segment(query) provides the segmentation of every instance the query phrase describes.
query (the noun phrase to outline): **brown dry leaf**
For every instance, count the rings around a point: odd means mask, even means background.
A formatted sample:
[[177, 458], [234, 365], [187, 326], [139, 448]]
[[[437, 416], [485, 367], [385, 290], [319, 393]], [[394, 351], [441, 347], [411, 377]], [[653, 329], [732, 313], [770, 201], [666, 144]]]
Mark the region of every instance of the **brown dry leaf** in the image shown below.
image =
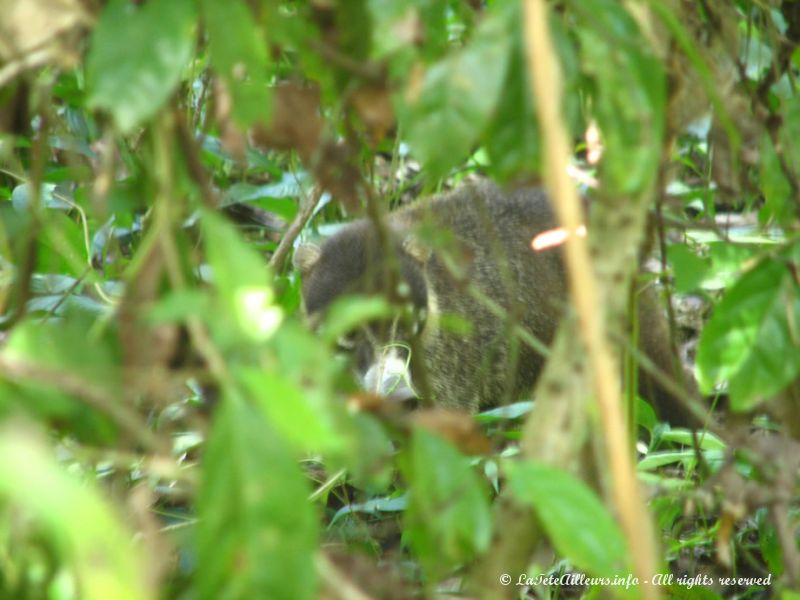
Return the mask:
[[313, 171], [319, 185], [331, 194], [334, 198], [342, 203], [350, 214], [358, 214], [362, 211], [361, 201], [364, 184], [357, 160], [357, 151], [352, 149], [345, 141], [325, 140], [320, 146], [312, 166]]
[[412, 425], [423, 428], [435, 433], [453, 444], [463, 453], [469, 455], [478, 455], [487, 453], [492, 449], [489, 440], [481, 431], [477, 423], [467, 412], [451, 410], [441, 408], [416, 410], [410, 417]]
[[368, 85], [357, 89], [352, 96], [352, 103], [354, 108], [367, 127], [372, 143], [378, 143], [394, 125], [395, 117], [388, 88], [384, 85]]
[[232, 111], [233, 99], [228, 88], [223, 79], [215, 78], [213, 87], [214, 93], [214, 101], [215, 117], [220, 130], [220, 141], [222, 145], [236, 160], [241, 162], [245, 160], [247, 141], [246, 136], [232, 118]]
[[269, 123], [256, 124], [250, 132], [251, 141], [256, 145], [279, 150], [296, 150], [304, 161], [308, 161], [314, 154], [320, 142], [323, 125], [320, 109], [320, 95], [318, 87], [291, 82], [285, 82], [276, 86], [273, 90], [272, 114]]
[[409, 588], [402, 575], [401, 561], [381, 560], [379, 564], [373, 559], [363, 554], [347, 552], [343, 549], [331, 548], [318, 560], [322, 577], [322, 589], [320, 597], [324, 600], [347, 598], [394, 600], [402, 600], [419, 596], [415, 590]]

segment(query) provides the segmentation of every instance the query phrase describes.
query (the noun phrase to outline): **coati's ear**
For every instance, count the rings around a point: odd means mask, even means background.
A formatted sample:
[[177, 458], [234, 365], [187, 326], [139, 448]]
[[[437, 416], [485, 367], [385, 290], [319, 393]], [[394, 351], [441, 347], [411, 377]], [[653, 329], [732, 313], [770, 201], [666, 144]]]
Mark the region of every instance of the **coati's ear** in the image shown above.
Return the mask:
[[319, 260], [321, 256], [321, 248], [319, 245], [312, 243], [306, 243], [298, 247], [295, 252], [292, 260], [293, 266], [299, 270], [303, 275], [307, 274], [312, 270]]
[[432, 252], [431, 248], [420, 240], [417, 236], [412, 233], [407, 235], [403, 241], [402, 244], [403, 251], [407, 253], [412, 259], [423, 265], [430, 259]]

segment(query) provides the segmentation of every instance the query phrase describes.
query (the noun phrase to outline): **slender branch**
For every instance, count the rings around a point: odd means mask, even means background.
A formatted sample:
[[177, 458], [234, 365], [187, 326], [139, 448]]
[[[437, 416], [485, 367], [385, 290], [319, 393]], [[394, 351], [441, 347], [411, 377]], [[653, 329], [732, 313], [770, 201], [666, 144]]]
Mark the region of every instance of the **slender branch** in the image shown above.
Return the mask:
[[[565, 258], [571, 295], [586, 346], [605, 439], [604, 447], [611, 472], [613, 497], [617, 514], [626, 535], [635, 573], [641, 582], [648, 581], [657, 570], [656, 547], [653, 530], [636, 477], [633, 463], [629, 450], [631, 446], [621, 410], [619, 375], [610, 351], [602, 318], [595, 306], [599, 290], [590, 260], [587, 241], [581, 236], [572, 236], [565, 244]], [[525, 46], [529, 78], [545, 145], [545, 181], [551, 193], [556, 213], [563, 227], [574, 232], [581, 224], [582, 216], [577, 192], [568, 175], [570, 147], [561, 109], [562, 103], [561, 73], [548, 25], [549, 15], [545, 0], [526, 0], [524, 7]], [[642, 588], [644, 598], [658, 598], [658, 589], [646, 583]]]

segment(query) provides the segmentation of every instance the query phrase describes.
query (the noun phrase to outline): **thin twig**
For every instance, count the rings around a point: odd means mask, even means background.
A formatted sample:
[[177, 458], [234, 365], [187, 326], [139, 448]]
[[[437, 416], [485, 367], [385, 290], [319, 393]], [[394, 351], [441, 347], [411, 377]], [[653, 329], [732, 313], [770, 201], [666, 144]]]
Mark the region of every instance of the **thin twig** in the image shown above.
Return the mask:
[[362, 592], [354, 582], [324, 553], [318, 553], [315, 560], [315, 569], [321, 580], [326, 585], [328, 590], [336, 597], [342, 600], [372, 600], [372, 596]]
[[284, 262], [290, 251], [295, 241], [302, 231], [314, 212], [323, 192], [322, 186], [317, 186], [312, 192], [310, 196], [301, 203], [300, 209], [281, 240], [277, 248], [269, 261], [269, 265], [273, 273], [277, 273], [282, 270]]

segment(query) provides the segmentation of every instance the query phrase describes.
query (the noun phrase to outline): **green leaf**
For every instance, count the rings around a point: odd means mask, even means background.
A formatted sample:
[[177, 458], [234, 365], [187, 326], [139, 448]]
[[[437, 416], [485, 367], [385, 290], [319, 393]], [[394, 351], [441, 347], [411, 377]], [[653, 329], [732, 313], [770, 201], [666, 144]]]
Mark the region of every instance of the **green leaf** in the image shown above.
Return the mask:
[[491, 519], [486, 491], [471, 468], [467, 459], [456, 451], [449, 443], [422, 429], [414, 429], [405, 472], [410, 486], [410, 498], [406, 518], [407, 532], [411, 547], [431, 574], [443, 573], [445, 569], [464, 563], [488, 547], [491, 533]]
[[541, 149], [539, 128], [534, 106], [534, 102], [531, 98], [527, 67], [524, 57], [519, 27], [515, 27], [514, 44], [506, 77], [496, 112], [487, 136], [486, 147], [496, 177], [501, 180], [507, 180], [525, 170], [539, 170], [541, 162]]
[[308, 499], [309, 489], [294, 456], [286, 442], [257, 411], [229, 390], [218, 408], [209, 437], [203, 465], [203, 478], [198, 500], [196, 595], [201, 600], [249, 600], [255, 598], [298, 600], [317, 598], [314, 559], [318, 537], [317, 517]]
[[605, 506], [585, 484], [563, 471], [550, 466], [531, 462], [505, 464], [511, 492], [521, 501], [532, 506], [556, 549], [578, 569], [597, 576], [606, 577], [630, 573], [630, 561], [625, 540], [617, 524]]
[[19, 528], [32, 528], [36, 546], [44, 540], [51, 544], [57, 555], [74, 573], [80, 590], [80, 597], [89, 600], [144, 600], [156, 597], [146, 592], [142, 546], [132, 543], [132, 533], [125, 530], [120, 519], [88, 482], [78, 481], [67, 475], [58, 465], [37, 434], [17, 426], [5, 425], [0, 433], [0, 502], [7, 511], [9, 503], [15, 509], [11, 511], [16, 517], [15, 536], [20, 534]]
[[686, 244], [670, 244], [667, 249], [667, 254], [669, 261], [673, 268], [675, 276], [675, 290], [681, 293], [689, 293], [699, 289], [709, 270], [710, 266], [710, 261], [700, 256]]
[[506, 74], [511, 45], [508, 30], [515, 11], [510, 10], [511, 3], [493, 5], [487, 10], [487, 15], [466, 46], [448, 57], [428, 67], [418, 92], [406, 92], [406, 104], [399, 107], [398, 113], [414, 153], [424, 164], [434, 178], [442, 175], [470, 154], [472, 147], [484, 130], [497, 104]]
[[800, 258], [800, 244], [782, 255], [764, 260], [744, 275], [728, 291], [715, 309], [700, 338], [697, 355], [697, 371], [699, 384], [705, 393], [711, 392], [715, 385], [728, 381], [732, 409], [737, 410], [748, 410], [763, 400], [781, 391], [800, 374], [800, 341], [797, 337], [796, 324], [800, 322], [800, 293], [795, 276]]
[[340, 446], [341, 442], [337, 434], [331, 408], [323, 390], [318, 387], [305, 389], [278, 373], [266, 370], [241, 367], [235, 371], [235, 375], [256, 402], [267, 418], [281, 436], [300, 450], [308, 452], [330, 451]]
[[88, 106], [109, 110], [122, 132], [127, 132], [153, 115], [166, 101], [177, 86], [192, 57], [196, 16], [193, 2], [189, 0], [171, 0], [167, 2], [147, 2], [141, 7], [125, 0], [113, 0], [104, 9], [92, 37], [91, 46], [87, 60]]
[[232, 114], [241, 126], [247, 126], [259, 120], [268, 120], [271, 109], [271, 96], [268, 84], [268, 52], [262, 31], [257, 27], [256, 20], [246, 4], [240, 0], [200, 0], [203, 16], [203, 21], [209, 37], [212, 63], [217, 73], [226, 83], [232, 95]]
[[[730, 232], [731, 238], [738, 243], [732, 243], [728, 241], [716, 241], [708, 243], [709, 256], [711, 260], [711, 267], [703, 281], [702, 288], [706, 290], [717, 290], [724, 289], [734, 284], [744, 271], [751, 267], [755, 263], [755, 258], [762, 250], [758, 244], [775, 243], [765, 241], [754, 243], [745, 243], [736, 237], [740, 232]], [[744, 239], [743, 235], [740, 239]]]

